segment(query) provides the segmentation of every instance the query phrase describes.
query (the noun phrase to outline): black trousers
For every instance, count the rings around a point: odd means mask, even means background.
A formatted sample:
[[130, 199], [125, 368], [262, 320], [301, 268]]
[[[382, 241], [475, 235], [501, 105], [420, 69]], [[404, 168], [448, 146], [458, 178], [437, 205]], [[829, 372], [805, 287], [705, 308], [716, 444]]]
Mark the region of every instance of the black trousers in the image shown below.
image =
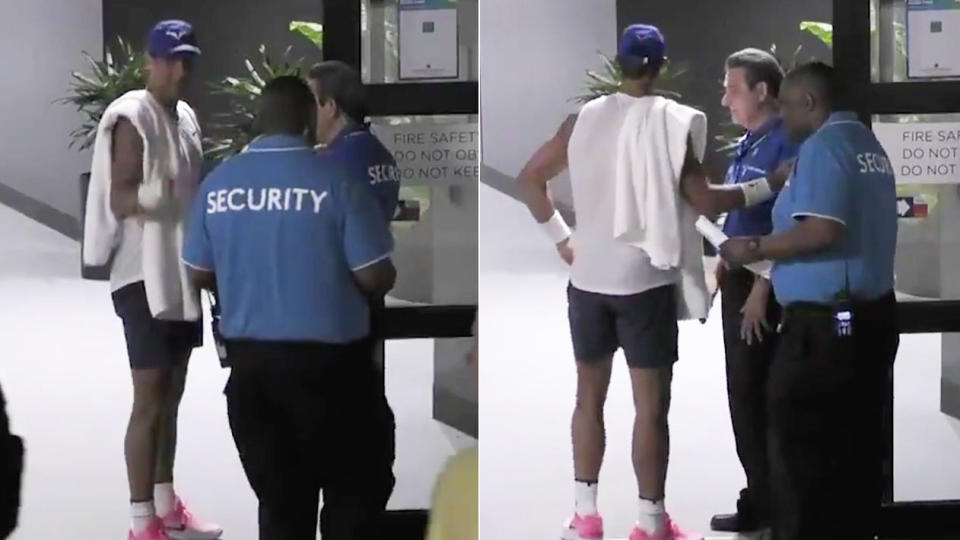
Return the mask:
[[778, 348], [770, 371], [768, 391], [770, 420], [769, 443], [774, 504], [774, 536], [776, 540], [873, 539], [877, 531], [882, 491], [882, 433], [885, 387], [899, 344], [895, 297], [892, 292], [881, 299], [855, 304], [852, 337], [838, 337], [834, 331], [833, 309], [825, 306], [790, 305], [786, 310]]
[[743, 316], [741, 312], [752, 289], [755, 277], [753, 273], [745, 269], [726, 271], [721, 286], [722, 317], [726, 363], [727, 386], [729, 406], [737, 453], [745, 472], [747, 487], [741, 492], [736, 511], [748, 521], [760, 525], [768, 525], [770, 512], [769, 465], [767, 446], [767, 409], [766, 388], [770, 365], [776, 349], [778, 335], [775, 330], [781, 318], [781, 309], [771, 291], [767, 309], [767, 320], [772, 329], [764, 334], [763, 342], [748, 345], [739, 335]]
[[386, 400], [381, 378], [371, 359], [371, 343], [367, 341], [347, 346], [310, 344], [226, 343], [232, 369], [225, 392], [231, 429], [246, 475], [259, 500], [260, 540], [314, 540], [317, 531], [319, 495], [322, 490], [324, 505], [319, 519], [323, 540], [376, 540], [382, 537], [383, 516], [395, 482], [392, 470], [395, 453], [394, 418]]
[[23, 467], [24, 450], [22, 440], [10, 433], [5, 400], [0, 388], [0, 539], [7, 538], [17, 526], [19, 508], [20, 504], [20, 491]]

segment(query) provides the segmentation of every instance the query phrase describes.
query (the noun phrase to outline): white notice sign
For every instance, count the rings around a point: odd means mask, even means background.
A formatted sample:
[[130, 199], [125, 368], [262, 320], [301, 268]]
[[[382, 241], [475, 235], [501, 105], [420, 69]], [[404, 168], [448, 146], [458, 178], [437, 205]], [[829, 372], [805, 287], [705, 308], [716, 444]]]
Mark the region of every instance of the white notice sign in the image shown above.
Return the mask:
[[887, 153], [893, 166], [897, 182], [903, 184], [949, 184], [960, 183], [960, 123], [905, 123], [873, 122], [873, 130], [877, 138]]
[[459, 77], [458, 14], [455, 1], [447, 0], [400, 0], [398, 33], [399, 37], [399, 68], [401, 80], [434, 79], [454, 79]]
[[957, 54], [956, 45], [960, 37], [960, 3], [955, 0], [907, 0], [907, 38], [908, 78], [931, 78], [960, 76], [960, 58]]
[[467, 124], [427, 124], [373, 125], [373, 131], [382, 142], [393, 154], [401, 170], [401, 183], [420, 183], [440, 181], [452, 181], [456, 182], [477, 181], [479, 174], [478, 151], [479, 146], [478, 127], [476, 123]]

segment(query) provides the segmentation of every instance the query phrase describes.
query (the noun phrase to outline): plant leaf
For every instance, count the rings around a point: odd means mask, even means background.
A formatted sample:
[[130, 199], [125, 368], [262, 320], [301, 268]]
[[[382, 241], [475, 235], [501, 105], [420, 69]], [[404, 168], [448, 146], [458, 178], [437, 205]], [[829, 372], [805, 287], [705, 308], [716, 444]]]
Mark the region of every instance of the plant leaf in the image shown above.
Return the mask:
[[128, 43], [118, 37], [116, 43], [104, 46], [104, 60], [96, 60], [86, 52], [80, 53], [90, 68], [86, 73], [76, 72], [71, 74], [67, 95], [55, 102], [73, 106], [86, 120], [70, 133], [71, 140], [70, 148], [86, 149], [93, 145], [100, 120], [105, 109], [113, 100], [131, 90], [144, 87], [144, 58]]
[[322, 49], [323, 45], [323, 25], [319, 23], [306, 21], [290, 21], [289, 30], [298, 34], [309, 40], [317, 47]]
[[832, 24], [823, 22], [813, 21], [804, 21], [800, 23], [800, 30], [811, 33], [826, 45], [832, 48], [833, 32]]

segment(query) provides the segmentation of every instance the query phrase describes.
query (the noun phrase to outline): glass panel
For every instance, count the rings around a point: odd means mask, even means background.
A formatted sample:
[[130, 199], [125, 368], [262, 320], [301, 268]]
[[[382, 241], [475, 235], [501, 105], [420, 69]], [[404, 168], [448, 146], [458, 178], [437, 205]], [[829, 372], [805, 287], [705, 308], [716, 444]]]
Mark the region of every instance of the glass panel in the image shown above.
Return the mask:
[[394, 154], [402, 173], [400, 196], [402, 209], [392, 226], [397, 245], [393, 258], [398, 271], [397, 285], [391, 293], [391, 300], [427, 304], [476, 304], [478, 300], [477, 286], [478, 152], [479, 144], [477, 116], [447, 115], [443, 116], [385, 117], [372, 119], [372, 130]]
[[[934, 79], [939, 80], [960, 80], [959, 76], [950, 76], [949, 65], [953, 64], [953, 68], [960, 69], [960, 63], [956, 63], [956, 44], [960, 30], [960, 4], [938, 0], [871, 0], [871, 73], [873, 82], [910, 82]], [[928, 8], [950, 7], [943, 11], [932, 11]], [[913, 51], [912, 66], [908, 60], [909, 51]], [[911, 7], [908, 15], [908, 3]]]
[[[960, 454], [960, 412], [955, 407], [952, 411], [944, 406], [951, 400], [951, 394], [959, 390], [960, 374], [952, 385], [948, 368], [952, 358], [960, 360], [960, 335], [923, 334], [902, 336], [894, 376], [894, 501], [960, 500], [960, 462], [955, 457]], [[954, 397], [953, 404], [960, 403]]]
[[[890, 158], [897, 175], [899, 227], [896, 260], [896, 289], [900, 300], [960, 298], [960, 240], [955, 232], [960, 224], [960, 196], [957, 183], [960, 173], [957, 168], [959, 113], [930, 115], [879, 115], [873, 117], [873, 125]], [[960, 499], [960, 469], [950, 457], [960, 451], [960, 335], [954, 334], [903, 335], [894, 376], [894, 500], [900, 501]]]
[[[451, 81], [477, 81], [479, 77], [478, 48], [478, 0], [363, 0], [361, 4], [361, 52], [363, 81], [368, 84], [411, 82]], [[431, 12], [440, 14], [437, 18], [421, 15], [427, 11], [420, 9], [408, 10], [407, 6], [415, 8], [455, 6], [455, 15], [447, 20], [440, 9]], [[456, 32], [456, 42], [445, 56], [442, 46], [436, 44], [444, 42], [446, 36], [452, 36]], [[401, 44], [408, 45], [403, 61], [411, 63], [401, 72]], [[426, 41], [411, 38], [407, 41], [402, 32], [418, 33], [424, 37]], [[431, 57], [426, 59], [417, 58], [418, 44]], [[425, 61], [420, 70], [411, 68], [413, 61]], [[430, 61], [439, 61], [443, 66], [430, 66]], [[401, 14], [407, 18], [402, 23]]]
[[[928, 115], [878, 115], [873, 117], [873, 127], [890, 158], [897, 176], [898, 212], [900, 216], [896, 261], [896, 290], [903, 299], [960, 299], [960, 277], [956, 273], [960, 267], [960, 235], [955, 234], [960, 228], [960, 192], [958, 188], [960, 169], [957, 165], [960, 154], [960, 113]], [[905, 123], [916, 129], [901, 129]]]
[[433, 387], [435, 375], [434, 355], [438, 345], [450, 341], [456, 342], [461, 340], [428, 340], [400, 340], [387, 342], [385, 346], [385, 380], [387, 397], [393, 409], [396, 421], [396, 459], [394, 469], [396, 480], [396, 487], [388, 505], [389, 510], [429, 508], [434, 485], [447, 460], [459, 450], [476, 444], [477, 440], [433, 419]]

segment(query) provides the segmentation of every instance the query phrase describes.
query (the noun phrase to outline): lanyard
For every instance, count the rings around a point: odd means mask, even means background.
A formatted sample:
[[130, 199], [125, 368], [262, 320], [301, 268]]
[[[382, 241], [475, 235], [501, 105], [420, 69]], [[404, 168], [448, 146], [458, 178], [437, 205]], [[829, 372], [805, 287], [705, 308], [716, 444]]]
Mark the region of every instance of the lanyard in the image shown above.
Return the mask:
[[739, 182], [742, 176], [745, 167], [743, 162], [752, 150], [769, 136], [769, 131], [749, 144], [745, 144], [751, 135], [749, 134], [739, 143], [737, 153], [731, 173], [733, 183]]

